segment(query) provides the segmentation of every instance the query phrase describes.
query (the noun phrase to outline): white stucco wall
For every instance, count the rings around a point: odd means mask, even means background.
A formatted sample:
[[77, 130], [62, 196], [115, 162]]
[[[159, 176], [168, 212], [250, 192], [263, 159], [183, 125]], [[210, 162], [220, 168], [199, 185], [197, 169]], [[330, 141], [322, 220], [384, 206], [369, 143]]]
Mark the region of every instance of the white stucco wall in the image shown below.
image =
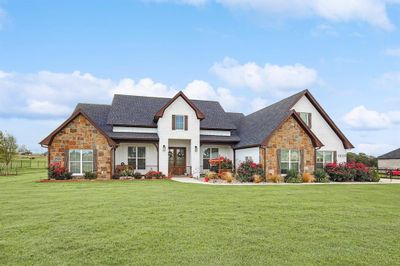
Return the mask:
[[141, 147], [145, 147], [146, 149], [146, 169], [144, 170], [137, 170], [143, 174], [144, 174], [151, 170], [157, 170], [157, 150], [154, 144], [148, 143], [122, 143], [116, 148], [115, 155], [115, 164], [120, 165], [123, 161], [127, 166], [128, 162], [128, 147], [132, 146]]
[[235, 167], [237, 168], [240, 163], [245, 161], [246, 159], [246, 157], [251, 158], [253, 162], [258, 163], [260, 158], [259, 147], [254, 147], [250, 148], [235, 150]]
[[[178, 97], [164, 112], [164, 115], [158, 121], [158, 125], [157, 132], [158, 130], [160, 152], [159, 155], [159, 168], [164, 174], [168, 174], [168, 153], [169, 141], [170, 139], [181, 140], [190, 140], [190, 147], [187, 151], [188, 156], [190, 156], [190, 165], [192, 168], [192, 173], [194, 177], [198, 177], [200, 173], [200, 121], [197, 117], [195, 112], [182, 97]], [[188, 130], [172, 130], [172, 115], [188, 115]], [[163, 148], [164, 144], [166, 148], [165, 152]], [[195, 149], [196, 145], [198, 148], [196, 153]]]
[[231, 136], [231, 131], [229, 130], [200, 130], [200, 134], [202, 135], [206, 135], [221, 136]]
[[378, 159], [378, 168], [393, 169], [400, 169], [400, 159]]
[[296, 112], [304, 112], [311, 113], [312, 120], [311, 123], [311, 129], [315, 135], [319, 138], [324, 145], [320, 150], [331, 151], [337, 151], [337, 162], [346, 162], [346, 154], [347, 152], [343, 145], [343, 143], [337, 135], [318, 111], [308, 99], [306, 96], [303, 96], [295, 105], [293, 108]]

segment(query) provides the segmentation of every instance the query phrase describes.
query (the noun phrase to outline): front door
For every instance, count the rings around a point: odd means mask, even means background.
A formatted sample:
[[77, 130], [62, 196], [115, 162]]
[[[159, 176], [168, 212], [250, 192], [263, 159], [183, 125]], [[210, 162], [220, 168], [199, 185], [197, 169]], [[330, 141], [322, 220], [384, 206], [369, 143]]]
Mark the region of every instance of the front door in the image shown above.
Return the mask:
[[186, 148], [175, 147], [171, 147], [170, 146], [168, 156], [169, 154], [169, 173], [172, 175], [184, 175], [186, 172]]

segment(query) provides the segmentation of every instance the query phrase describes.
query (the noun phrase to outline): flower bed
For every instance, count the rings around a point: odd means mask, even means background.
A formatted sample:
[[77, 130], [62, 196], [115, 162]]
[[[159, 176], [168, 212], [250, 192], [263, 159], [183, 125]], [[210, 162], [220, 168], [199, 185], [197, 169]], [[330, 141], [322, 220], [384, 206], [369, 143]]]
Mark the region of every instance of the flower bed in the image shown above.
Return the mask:
[[366, 166], [362, 163], [350, 162], [352, 163], [339, 163], [341, 164], [333, 163], [327, 164], [325, 167], [325, 171], [329, 176], [330, 181], [337, 182], [379, 182], [379, 175], [375, 169], [371, 169]]

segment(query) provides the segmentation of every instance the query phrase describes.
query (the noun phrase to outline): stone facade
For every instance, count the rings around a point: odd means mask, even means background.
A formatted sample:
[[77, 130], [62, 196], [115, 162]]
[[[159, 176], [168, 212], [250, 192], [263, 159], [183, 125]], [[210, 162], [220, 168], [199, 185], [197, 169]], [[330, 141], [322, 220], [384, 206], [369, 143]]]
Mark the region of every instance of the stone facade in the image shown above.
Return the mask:
[[308, 172], [312, 173], [314, 171], [315, 163], [315, 149], [313, 145], [312, 141], [309, 136], [294, 118], [290, 116], [287, 121], [282, 124], [280, 128], [276, 130], [267, 143], [263, 143], [266, 148], [260, 148], [261, 162], [264, 166], [265, 163], [265, 171], [267, 175], [272, 175], [279, 174], [278, 157], [278, 149], [295, 149], [303, 151], [303, 159], [304, 172]]
[[82, 115], [79, 115], [74, 119], [54, 136], [53, 140], [48, 148], [49, 154], [49, 162], [61, 162], [62, 165], [68, 168], [68, 165], [65, 165], [67, 156], [68, 156], [67, 151], [71, 149], [92, 149], [96, 151], [94, 155], [94, 166], [98, 169], [94, 169], [98, 178], [104, 178], [108, 179], [111, 178], [112, 172], [112, 152], [111, 147], [108, 143], [106, 137], [101, 133]]

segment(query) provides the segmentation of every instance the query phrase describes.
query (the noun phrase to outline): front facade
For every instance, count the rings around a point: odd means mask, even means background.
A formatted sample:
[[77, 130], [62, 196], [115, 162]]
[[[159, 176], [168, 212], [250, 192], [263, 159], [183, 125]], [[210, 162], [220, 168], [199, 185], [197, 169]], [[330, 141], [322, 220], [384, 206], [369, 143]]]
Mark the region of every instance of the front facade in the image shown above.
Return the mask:
[[284, 174], [290, 169], [295, 169], [301, 172], [313, 172], [317, 167], [321, 167], [330, 162], [342, 162], [346, 160], [346, 151], [353, 147], [309, 92], [305, 90], [268, 107], [246, 116], [240, 113], [226, 113], [218, 102], [194, 100], [189, 99], [181, 92], [171, 99], [165, 98], [119, 95], [115, 95], [111, 105], [78, 104], [73, 114], [64, 123], [40, 143], [48, 149], [49, 162], [59, 162], [76, 176], [81, 176], [86, 172], [96, 172], [98, 178], [111, 178], [115, 172], [127, 165], [133, 170], [144, 174], [152, 170], [157, 170], [171, 176], [189, 176], [198, 177], [210, 169], [209, 160], [222, 156], [232, 160], [235, 168], [246, 159], [262, 164], [267, 175]]

